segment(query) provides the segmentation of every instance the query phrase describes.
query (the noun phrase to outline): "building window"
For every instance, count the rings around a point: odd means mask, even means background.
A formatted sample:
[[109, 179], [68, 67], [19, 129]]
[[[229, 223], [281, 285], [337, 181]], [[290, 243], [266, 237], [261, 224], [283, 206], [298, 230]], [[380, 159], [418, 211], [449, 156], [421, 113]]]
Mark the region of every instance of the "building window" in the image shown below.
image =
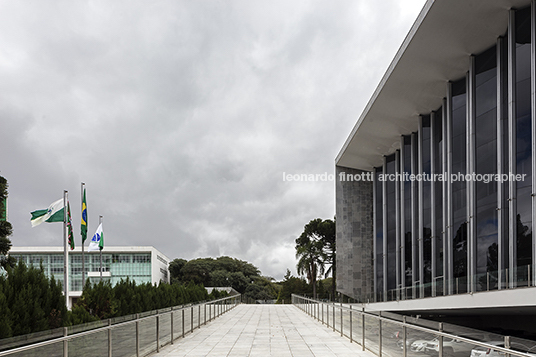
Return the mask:
[[[490, 175], [497, 173], [497, 71], [496, 46], [476, 57], [475, 62], [475, 147], [475, 174]], [[475, 287], [477, 291], [493, 289], [497, 288], [498, 268], [498, 228], [497, 205], [497, 182], [493, 180], [488, 181], [475, 181], [476, 201], [476, 272]]]
[[[386, 198], [385, 196], [387, 217], [386, 224], [387, 222], [386, 247], [387, 288], [388, 292], [397, 288], [396, 281], [397, 272], [398, 270], [396, 264], [396, 232], [397, 226], [396, 207], [397, 203], [396, 198], [396, 186], [399, 182], [396, 180], [388, 179], [385, 180], [386, 188]], [[396, 155], [393, 154], [385, 158], [386, 175], [394, 175], [398, 172], [397, 165]], [[397, 295], [389, 294], [388, 299], [392, 299]]]
[[163, 264], [167, 266], [168, 265], [168, 261], [161, 257], [162, 256], [157, 255], [157, 259], [163, 263]]
[[[444, 181], [437, 179], [433, 180], [434, 199], [434, 218], [435, 222], [433, 236], [433, 253], [434, 267], [433, 271], [434, 287], [434, 295], [443, 295], [443, 289], [442, 278], [444, 273], [443, 270], [444, 254], [443, 245], [444, 241], [443, 206], [443, 187]], [[433, 170], [435, 175], [440, 175], [444, 174], [443, 159], [444, 150], [443, 147], [444, 143], [443, 138], [443, 109], [439, 108], [434, 114], [433, 119], [433, 144], [434, 166]]]
[[[422, 250], [422, 257], [421, 266], [422, 276], [421, 283], [424, 288], [424, 296], [431, 296], [432, 270], [432, 246], [431, 241], [432, 233], [431, 224], [432, 220], [431, 213], [431, 199], [432, 183], [429, 179], [421, 181], [422, 199], [421, 203], [422, 217], [421, 226], [422, 232], [420, 250]], [[432, 144], [431, 119], [430, 115], [422, 115], [421, 141], [422, 145], [421, 154], [421, 173], [431, 178], [431, 152]]]
[[[452, 271], [453, 280], [451, 281], [453, 294], [467, 292], [467, 226], [467, 195], [466, 182], [463, 180], [454, 180], [451, 185], [452, 203], [452, 232], [453, 238], [451, 247], [452, 251]], [[466, 156], [466, 112], [467, 102], [466, 79], [464, 78], [452, 84], [452, 175], [465, 175], [467, 159]]]
[[374, 194], [375, 198], [374, 206], [375, 224], [375, 245], [374, 264], [376, 288], [376, 301], [383, 301], [383, 196], [382, 181], [379, 180], [379, 176], [383, 173], [383, 168], [375, 168], [374, 171], [375, 190]]
[[[412, 238], [413, 237], [412, 230], [412, 182], [409, 180], [404, 180], [402, 184], [403, 186], [403, 199], [401, 203], [404, 205], [404, 217], [401, 218], [404, 220], [404, 230], [401, 238], [404, 242], [404, 247], [403, 251], [404, 257], [404, 282], [406, 287], [412, 286], [412, 255], [412, 247], [413, 243]], [[403, 136], [403, 146], [402, 150], [403, 164], [403, 171], [409, 175], [414, 174], [412, 167], [412, 140], [411, 135]]]
[[528, 281], [528, 273], [527, 266], [532, 263], [532, 158], [531, 113], [531, 20], [530, 7], [516, 12], [515, 17], [515, 106], [516, 113], [515, 122], [516, 174], [526, 175], [523, 181], [516, 181], [516, 220], [515, 224], [516, 236], [516, 257], [517, 273], [515, 279], [518, 285], [526, 285]]

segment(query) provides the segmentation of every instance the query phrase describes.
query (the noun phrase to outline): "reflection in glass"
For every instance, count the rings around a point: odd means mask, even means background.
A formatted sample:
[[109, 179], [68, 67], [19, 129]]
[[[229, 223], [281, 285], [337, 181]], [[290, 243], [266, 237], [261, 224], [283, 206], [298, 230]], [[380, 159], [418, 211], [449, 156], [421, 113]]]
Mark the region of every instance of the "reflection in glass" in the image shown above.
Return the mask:
[[375, 168], [374, 172], [375, 174], [375, 203], [374, 201], [375, 209], [375, 223], [376, 233], [375, 258], [374, 262], [375, 266], [376, 282], [376, 292], [377, 296], [376, 301], [382, 301], [383, 285], [383, 199], [382, 182], [377, 178], [382, 174], [383, 168]]
[[[476, 57], [475, 68], [476, 93], [475, 106], [476, 113], [475, 124], [476, 134], [475, 143], [476, 147], [475, 166], [477, 174], [489, 175], [497, 172], [497, 78], [496, 48], [494, 47]], [[477, 291], [497, 288], [498, 256], [498, 231], [497, 202], [497, 182], [493, 180], [488, 182], [480, 181], [475, 181], [476, 197], [476, 285]]]
[[[404, 223], [405, 231], [403, 232], [404, 246], [404, 271], [405, 286], [407, 287], [412, 286], [412, 207], [411, 203], [412, 195], [412, 185], [410, 180], [406, 180], [403, 182], [404, 192], [404, 200], [402, 204], [404, 205]], [[412, 172], [411, 157], [412, 153], [411, 140], [411, 136], [404, 136], [403, 141], [403, 159], [404, 164], [403, 171], [409, 175], [415, 173]]]
[[[396, 289], [396, 191], [397, 180], [386, 180], [386, 189], [387, 229], [387, 237], [386, 241], [387, 247], [387, 270], [388, 274], [387, 277], [387, 290]], [[395, 153], [386, 158], [386, 174], [391, 175], [397, 173]]]
[[[435, 274], [434, 278], [443, 276], [443, 234], [444, 230], [443, 223], [443, 181], [438, 179], [433, 182], [435, 199], [435, 230], [434, 234], [435, 244]], [[442, 108], [440, 108], [435, 112], [434, 121], [434, 141], [434, 174], [441, 174], [444, 172], [443, 163], [443, 133]]]
[[516, 129], [516, 173], [526, 175], [524, 180], [516, 182], [516, 203], [517, 215], [516, 219], [517, 231], [516, 247], [518, 268], [532, 263], [532, 228], [531, 193], [532, 169], [531, 158], [532, 154], [531, 146], [531, 68], [530, 7], [516, 12], [515, 21], [515, 61], [516, 117], [515, 121]]
[[[423, 273], [423, 277], [422, 282], [425, 286], [425, 296], [431, 296], [432, 268], [431, 233], [431, 192], [432, 186], [430, 180], [423, 180], [422, 185], [422, 215], [423, 219], [422, 223], [423, 237], [422, 236], [423, 244], [423, 265], [422, 269]], [[431, 173], [431, 136], [430, 115], [422, 116], [422, 157], [422, 173], [430, 177]]]
[[[467, 277], [467, 214], [466, 209], [467, 205], [466, 196], [466, 182], [460, 180], [452, 181], [452, 203], [453, 241], [451, 245], [453, 250], [453, 275], [454, 281], [452, 281], [454, 293], [466, 292], [463, 284], [459, 284], [460, 280], [465, 281]], [[466, 82], [464, 78], [452, 84], [452, 175], [466, 175]]]

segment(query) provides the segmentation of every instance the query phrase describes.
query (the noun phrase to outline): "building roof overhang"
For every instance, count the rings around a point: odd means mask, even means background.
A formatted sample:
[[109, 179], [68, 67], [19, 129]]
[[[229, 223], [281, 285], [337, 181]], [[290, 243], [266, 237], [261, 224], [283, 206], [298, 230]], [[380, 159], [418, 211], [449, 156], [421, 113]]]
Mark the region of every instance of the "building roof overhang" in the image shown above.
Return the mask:
[[383, 156], [395, 152], [400, 146], [400, 137], [417, 131], [419, 115], [427, 114], [439, 108], [446, 93], [447, 83], [464, 77], [470, 65], [470, 56], [478, 54], [493, 46], [499, 37], [505, 35], [508, 22], [508, 10], [530, 6], [530, 0], [428, 0], [419, 15], [336, 158], [336, 165], [369, 171], [383, 163]]

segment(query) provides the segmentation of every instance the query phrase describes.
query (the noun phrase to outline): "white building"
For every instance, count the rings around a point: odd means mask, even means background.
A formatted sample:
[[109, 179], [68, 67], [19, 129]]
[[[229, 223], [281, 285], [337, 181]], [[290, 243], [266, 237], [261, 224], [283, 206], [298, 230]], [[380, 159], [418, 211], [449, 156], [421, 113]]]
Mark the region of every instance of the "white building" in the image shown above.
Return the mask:
[[[129, 246], [119, 247], [107, 246], [102, 251], [102, 279], [110, 281], [113, 286], [122, 279], [128, 278], [139, 284], [147, 283], [156, 284], [163, 282], [169, 283], [169, 272], [168, 268], [170, 259], [152, 246]], [[55, 279], [63, 284], [64, 280], [64, 247], [11, 247], [10, 256], [23, 260], [26, 264], [38, 267], [41, 263], [48, 278], [54, 275]], [[82, 249], [78, 247], [73, 250], [69, 250], [68, 255], [69, 296], [68, 307], [72, 306], [81, 295], [83, 286], [82, 277]], [[101, 263], [100, 252], [90, 252], [84, 251], [84, 269], [86, 273], [86, 278], [93, 282], [98, 282], [101, 277], [100, 269]]]

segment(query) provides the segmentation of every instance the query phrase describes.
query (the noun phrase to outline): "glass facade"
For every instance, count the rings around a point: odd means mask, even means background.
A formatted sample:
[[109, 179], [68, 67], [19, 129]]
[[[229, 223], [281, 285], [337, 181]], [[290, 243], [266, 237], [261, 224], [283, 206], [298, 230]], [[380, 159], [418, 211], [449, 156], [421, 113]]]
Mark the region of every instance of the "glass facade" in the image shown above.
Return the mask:
[[[402, 183], [402, 203], [404, 206], [404, 214], [403, 221], [404, 227], [401, 239], [403, 239], [403, 243], [401, 253], [403, 257], [404, 287], [411, 287], [413, 284], [412, 280], [413, 262], [413, 242], [412, 240], [413, 236], [412, 232], [413, 232], [412, 218], [413, 214], [412, 207], [412, 185], [411, 181], [407, 180]], [[403, 165], [401, 167], [403, 172], [414, 173], [412, 169], [412, 137], [409, 135], [403, 137], [402, 150]]]
[[515, 117], [513, 123], [515, 127], [515, 169], [518, 174], [526, 175], [523, 181], [516, 182], [515, 197], [516, 225], [514, 229], [516, 240], [515, 246], [516, 256], [516, 270], [514, 278], [518, 284], [526, 284], [528, 280], [528, 271], [525, 267], [531, 264], [532, 256], [532, 175], [531, 98], [531, 25], [530, 8], [516, 11], [515, 22], [515, 48], [514, 52], [515, 64], [515, 69], [513, 82], [515, 83]]
[[[437, 110], [421, 114], [418, 132], [402, 135], [399, 152], [385, 157], [383, 167], [375, 168], [374, 199], [374, 252], [376, 301], [456, 294], [536, 285], [536, 270], [534, 266], [533, 209], [536, 189], [532, 176], [536, 143], [532, 133], [535, 124], [533, 114], [536, 93], [530, 91], [536, 87], [533, 76], [536, 59], [530, 24], [535, 28], [530, 8], [510, 11], [508, 32], [492, 48], [472, 57], [466, 75], [449, 82], [442, 104]], [[378, 179], [383, 172], [387, 174], [399, 173], [395, 181]]]
[[[480, 175], [493, 174], [497, 172], [497, 56], [497, 48], [493, 47], [475, 58], [475, 145], [475, 172]], [[497, 182], [494, 180], [489, 182], [481, 181], [475, 181], [476, 200], [476, 290], [479, 291], [498, 288], [498, 243]]]
[[374, 210], [374, 219], [375, 235], [374, 248], [375, 252], [374, 257], [375, 283], [375, 287], [376, 300], [384, 300], [382, 299], [384, 289], [383, 278], [383, 188], [382, 183], [379, 179], [379, 175], [383, 173], [383, 168], [376, 168], [375, 171], [374, 200], [375, 200], [373, 208]]
[[[152, 276], [151, 253], [118, 253], [114, 254], [102, 253], [102, 272], [110, 272], [103, 277], [104, 280], [109, 280], [114, 285], [127, 277], [139, 284], [148, 283], [152, 283]], [[28, 265], [38, 267], [42, 264], [47, 277], [54, 276], [55, 280], [63, 284], [64, 278], [64, 258], [63, 254], [45, 254], [23, 253], [14, 253], [10, 255], [18, 260], [20, 259]], [[82, 278], [82, 253], [69, 252], [69, 283], [70, 281], [69, 291], [81, 291], [83, 287]], [[92, 282], [98, 282], [100, 279], [100, 254], [96, 253], [84, 253], [86, 277]]]

